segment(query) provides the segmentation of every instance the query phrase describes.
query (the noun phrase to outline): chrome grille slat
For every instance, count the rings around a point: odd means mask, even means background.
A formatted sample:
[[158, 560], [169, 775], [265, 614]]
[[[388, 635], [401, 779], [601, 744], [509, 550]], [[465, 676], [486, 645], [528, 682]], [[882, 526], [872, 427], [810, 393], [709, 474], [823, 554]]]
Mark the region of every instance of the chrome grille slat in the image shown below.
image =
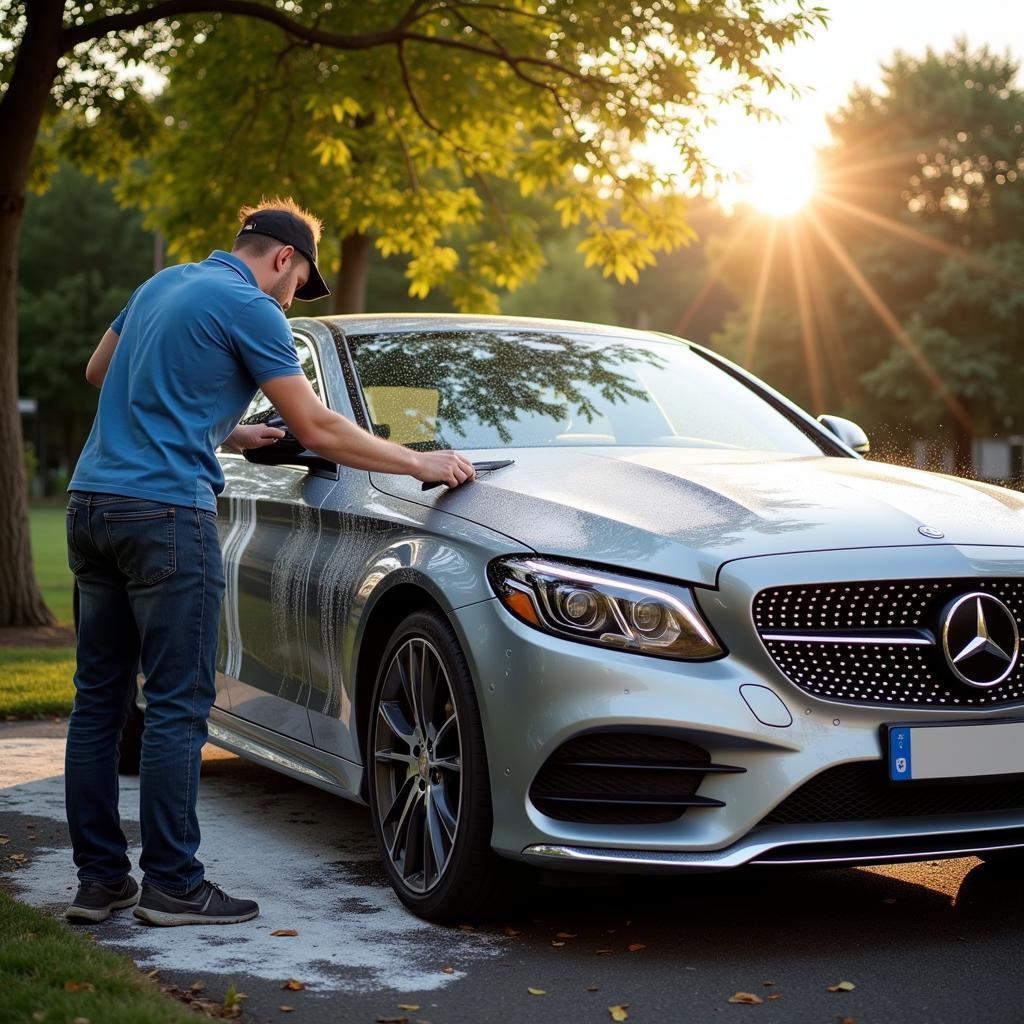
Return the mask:
[[1024, 578], [984, 578], [847, 582], [771, 588], [757, 594], [753, 603], [754, 624], [767, 651], [785, 676], [808, 694], [839, 702], [899, 705], [907, 707], [989, 707], [1024, 702], [1024, 661], [1020, 662], [1005, 681], [985, 691], [963, 684], [949, 671], [936, 641], [939, 611], [960, 593], [985, 590], [1003, 600], [1021, 628], [1024, 623]]

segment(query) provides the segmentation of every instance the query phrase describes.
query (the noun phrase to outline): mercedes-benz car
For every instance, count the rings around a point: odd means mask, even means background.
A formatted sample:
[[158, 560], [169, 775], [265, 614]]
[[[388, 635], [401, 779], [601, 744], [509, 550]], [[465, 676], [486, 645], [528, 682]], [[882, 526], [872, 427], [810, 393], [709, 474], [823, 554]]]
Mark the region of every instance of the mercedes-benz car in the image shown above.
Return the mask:
[[[368, 804], [386, 873], [403, 903], [427, 919], [461, 921], [483, 911], [513, 862], [557, 869], [702, 872], [751, 865], [862, 863], [964, 855], [1013, 857], [1024, 844], [1024, 680], [1018, 641], [1024, 610], [1024, 494], [982, 483], [866, 460], [867, 439], [855, 424], [833, 417], [815, 419], [746, 372], [705, 348], [661, 334], [579, 323], [493, 317], [369, 315], [291, 321], [307, 378], [327, 405], [381, 436], [417, 449], [458, 448], [479, 465], [477, 479], [455, 489], [337, 466], [290, 438], [244, 456], [221, 455], [226, 483], [218, 508], [226, 577], [212, 741], [289, 775]], [[246, 420], [278, 423], [276, 411], [258, 394]]]

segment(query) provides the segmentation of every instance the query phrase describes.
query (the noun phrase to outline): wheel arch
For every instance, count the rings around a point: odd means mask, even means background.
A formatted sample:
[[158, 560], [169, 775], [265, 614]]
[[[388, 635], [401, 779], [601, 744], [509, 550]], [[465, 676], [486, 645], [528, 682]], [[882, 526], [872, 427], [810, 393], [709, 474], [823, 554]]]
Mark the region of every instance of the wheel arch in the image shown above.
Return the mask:
[[[395, 583], [379, 592], [366, 612], [355, 659], [356, 668], [353, 701], [353, 715], [356, 726], [357, 749], [365, 767], [367, 761], [369, 723], [368, 714], [380, 660], [398, 624], [415, 611], [429, 610], [435, 612], [455, 630], [455, 625], [447, 607], [426, 581], [419, 578]], [[366, 800], [368, 784], [364, 770], [361, 796]]]

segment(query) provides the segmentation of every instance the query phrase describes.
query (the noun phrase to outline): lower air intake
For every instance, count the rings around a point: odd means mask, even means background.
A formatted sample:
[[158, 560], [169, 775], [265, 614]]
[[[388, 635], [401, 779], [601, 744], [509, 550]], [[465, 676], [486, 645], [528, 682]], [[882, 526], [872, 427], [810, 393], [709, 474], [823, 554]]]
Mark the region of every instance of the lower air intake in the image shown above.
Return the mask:
[[568, 740], [549, 757], [532, 784], [529, 797], [537, 809], [549, 817], [568, 822], [613, 825], [663, 824], [680, 818], [690, 807], [723, 807], [723, 802], [697, 795], [699, 787], [708, 773], [739, 772], [746, 769], [712, 763], [709, 753], [701, 747], [677, 738], [651, 734], [617, 733], [591, 733]]
[[869, 761], [836, 766], [817, 775], [794, 792], [768, 814], [759, 824], [796, 824], [872, 820], [937, 815], [957, 815], [973, 813], [1024, 810], [1024, 781], [1012, 781], [939, 783], [903, 788], [889, 784], [882, 761]]

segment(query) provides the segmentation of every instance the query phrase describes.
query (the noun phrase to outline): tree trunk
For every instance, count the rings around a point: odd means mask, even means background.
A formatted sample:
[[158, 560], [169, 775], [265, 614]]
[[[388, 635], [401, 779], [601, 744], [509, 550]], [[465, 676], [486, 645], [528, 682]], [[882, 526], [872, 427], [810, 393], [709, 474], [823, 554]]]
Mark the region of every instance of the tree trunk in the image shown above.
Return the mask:
[[363, 233], [355, 232], [344, 237], [341, 242], [341, 263], [333, 299], [333, 313], [365, 313], [367, 287], [372, 245], [370, 235]]
[[27, 483], [24, 470], [22, 425], [18, 405], [17, 309], [16, 305], [18, 248], [32, 153], [58, 65], [64, 0], [39, 0], [26, 6], [28, 20], [7, 91], [0, 105], [0, 193], [0, 439], [0, 627], [45, 625], [54, 621], [44, 603], [34, 577], [28, 523]]

